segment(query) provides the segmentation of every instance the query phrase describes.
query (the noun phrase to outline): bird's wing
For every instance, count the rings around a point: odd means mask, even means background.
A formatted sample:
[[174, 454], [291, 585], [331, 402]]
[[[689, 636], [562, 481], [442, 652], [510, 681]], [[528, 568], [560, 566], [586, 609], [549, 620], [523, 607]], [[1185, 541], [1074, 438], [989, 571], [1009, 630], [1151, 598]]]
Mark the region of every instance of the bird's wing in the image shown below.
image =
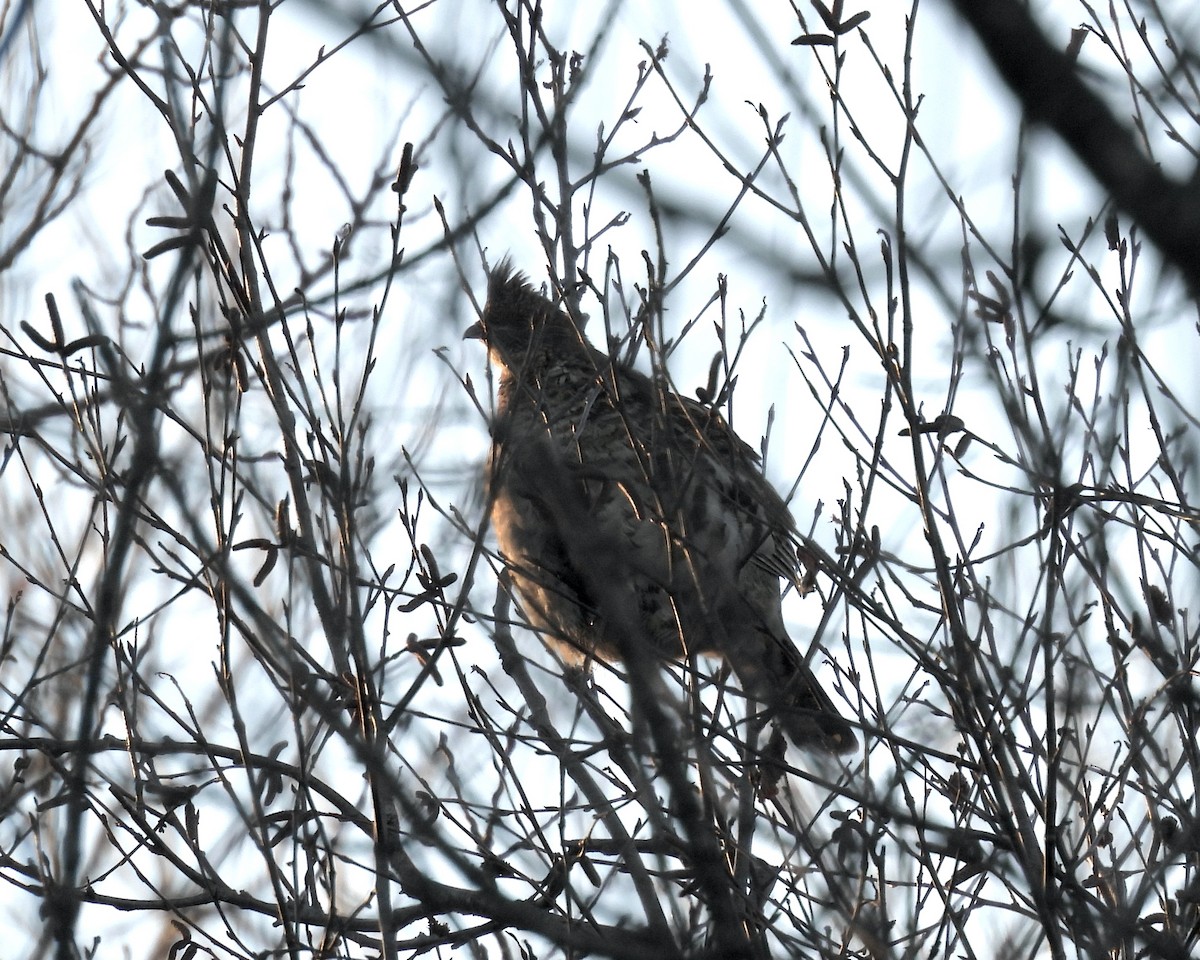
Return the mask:
[[761, 459], [755, 450], [737, 436], [717, 410], [682, 396], [672, 395], [674, 424], [680, 447], [691, 446], [698, 461], [706, 465], [707, 482], [731, 519], [742, 527], [741, 547], [745, 552], [744, 558], [779, 578], [786, 580], [806, 592], [805, 577], [797, 552], [798, 542], [793, 519], [784, 501], [761, 472]]

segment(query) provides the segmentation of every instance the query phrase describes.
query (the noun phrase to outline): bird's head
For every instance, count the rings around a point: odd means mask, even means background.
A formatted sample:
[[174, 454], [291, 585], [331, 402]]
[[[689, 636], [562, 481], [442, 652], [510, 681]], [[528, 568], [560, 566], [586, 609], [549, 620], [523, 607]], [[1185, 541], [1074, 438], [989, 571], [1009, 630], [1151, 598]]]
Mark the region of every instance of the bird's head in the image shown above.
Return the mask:
[[467, 329], [463, 339], [480, 339], [488, 346], [490, 362], [510, 371], [517, 371], [539, 363], [545, 358], [560, 357], [587, 347], [581, 330], [568, 314], [535, 290], [524, 273], [515, 271], [510, 261], [506, 258], [489, 273], [487, 300], [479, 321]]

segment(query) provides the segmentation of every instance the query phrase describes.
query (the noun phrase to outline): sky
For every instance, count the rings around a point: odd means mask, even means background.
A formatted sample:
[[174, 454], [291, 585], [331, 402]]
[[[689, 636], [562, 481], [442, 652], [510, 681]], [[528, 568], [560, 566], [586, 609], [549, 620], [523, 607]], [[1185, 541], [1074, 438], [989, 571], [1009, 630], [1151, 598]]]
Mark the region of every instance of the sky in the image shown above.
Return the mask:
[[[857, 468], [798, 372], [845, 371], [840, 395], [862, 428], [865, 447], [882, 422], [880, 363], [848, 315], [888, 314], [887, 260], [879, 246], [896, 241], [895, 202], [888, 173], [900, 165], [905, 121], [890, 84], [904, 75], [906, 5], [865, 1], [865, 34], [844, 37], [840, 66], [829, 51], [790, 44], [802, 31], [789, 4], [691, 3], [547, 4], [545, 32], [562, 50], [586, 50], [598, 17], [613, 17], [603, 45], [582, 60], [589, 77], [571, 116], [580, 135], [571, 168], [582, 176], [599, 133], [620, 123], [613, 154], [680, 128], [680, 111], [666, 82], [652, 75], [636, 96], [637, 117], [620, 119], [651, 50], [667, 37], [666, 80], [689, 103], [710, 70], [713, 84], [697, 126], [605, 176], [587, 202], [592, 225], [628, 215], [598, 241], [586, 266], [599, 279], [609, 250], [619, 256], [627, 284], [608, 291], [613, 317], [629, 302], [654, 230], [637, 173], [648, 170], [658, 198], [677, 213], [664, 219], [672, 278], [701, 250], [740, 190], [714, 153], [744, 174], [761, 162], [767, 132], [787, 115], [777, 168], [768, 163], [760, 181], [769, 196], [805, 212], [804, 222], [759, 197], [738, 203], [727, 236], [713, 246], [671, 297], [666, 318], [674, 331], [702, 316], [671, 361], [674, 382], [687, 394], [703, 383], [717, 343], [710, 302], [720, 274], [728, 280], [728, 322], [762, 315], [738, 368], [734, 425], [754, 447], [771, 426], [767, 474], [791, 502], [799, 526], [833, 553], [837, 503], [857, 492]], [[378, 457], [380, 543], [406, 545], [389, 504], [398, 499], [392, 475], [418, 477], [443, 508], [480, 524], [487, 425], [460, 381], [468, 376], [488, 409], [484, 351], [460, 338], [482, 296], [484, 266], [508, 254], [540, 284], [549, 275], [528, 192], [517, 189], [450, 257], [429, 255], [445, 234], [439, 204], [452, 225], [478, 211], [511, 172], [447, 117], [444, 93], [414, 52], [405, 24], [395, 22], [339, 50], [336, 44], [353, 31], [340, 5], [288, 1], [272, 19], [266, 70], [267, 91], [282, 90], [310, 69], [322, 46], [331, 55], [262, 115], [252, 212], [264, 229], [263, 250], [284, 297], [328, 252], [376, 170], [395, 170], [404, 141], [415, 143], [420, 166], [408, 195], [402, 243], [410, 263], [391, 286], [376, 278], [387, 257], [395, 196], [385, 189], [349, 242], [342, 281], [368, 280], [340, 300], [355, 316], [343, 336], [347, 372], [370, 350], [380, 363], [367, 394], [378, 427], [369, 452]], [[965, 297], [962, 256], [968, 250], [982, 290], [1012, 241], [1015, 108], [969, 36], [939, 2], [919, 2], [911, 53], [919, 132], [929, 152], [912, 154], [905, 203], [908, 240], [929, 261], [911, 285], [915, 382], [930, 419], [950, 396], [954, 339], [977, 322]], [[74, 284], [84, 282], [103, 317], [123, 316], [122, 337], [134, 364], [146, 357], [155, 306], [151, 295], [173, 268], [171, 257], [140, 263], [121, 312], [104, 303], [124, 289], [128, 249], [145, 252], [166, 235], [146, 219], [178, 212], [161, 172], [180, 168], [178, 146], [137, 87], [123, 82], [95, 125], [80, 198], [0, 280], [3, 309], [45, 330], [44, 293], [57, 295], [69, 337], [85, 332]], [[476, 121], [502, 146], [517, 135], [517, 65], [494, 3], [442, 1], [414, 7], [412, 24], [432, 59], [454, 76], [474, 79]], [[33, 15], [50, 80], [38, 109], [39, 135], [52, 142], [74, 130], [111, 65], [85, 6], [39, 3]], [[1021, 213], [1050, 239], [1033, 284], [1043, 297], [1055, 289], [1071, 259], [1055, 235], [1079, 236], [1100, 205], [1094, 187], [1052, 136], [1031, 130]], [[1064, 363], [1079, 348], [1086, 385], [1102, 333], [1115, 339], [1112, 309], [1098, 288], [1075, 282], [1054, 302], [1075, 324], [1029, 359], [1052, 373], [1045, 389], [1061, 395]], [[1169, 383], [1193, 396], [1192, 356], [1176, 350], [1180, 294], [1168, 279], [1138, 292], [1145, 342]], [[983, 362], [964, 368], [954, 411], [981, 437], [1012, 445]], [[919, 558], [920, 526], [901, 496], [882, 490], [869, 521], [881, 525], [884, 549]], [[971, 478], [952, 472], [948, 484], [969, 529], [1003, 540], [1012, 534]], [[158, 47], [148, 8], [131, 4], [115, 35], [124, 50], [147, 39], [147, 63], [176, 62], [168, 46]], [[313, 283], [314, 363], [332, 357], [331, 278]], [[422, 535], [464, 565], [470, 538], [429, 509]], [[1008, 483], [1013, 477], [979, 444], [962, 463], [987, 482]], [[1076, 3], [1044, 5], [1052, 36], [1065, 45], [1080, 15]], [[278, 450], [272, 424], [246, 417], [246, 443], [265, 460]], [[1121, 93], [1100, 43], [1088, 40], [1082, 55], [1114, 98]], [[821, 622], [821, 607], [790, 597], [785, 611], [797, 635]], [[155, 609], [162, 586], [151, 579], [130, 592], [130, 615]], [[846, 298], [814, 280], [820, 258], [837, 260]], [[181, 21], [172, 35], [193, 64], [206, 38]], [[187, 671], [194, 649], [181, 645], [158, 651], [160, 668]], [[17, 45], [1, 69], [17, 83], [29, 73], [28, 46]], [[1098, 236], [1089, 247], [1110, 290], [1118, 267]], [[905, 443], [894, 416], [884, 431], [883, 449], [902, 464]], [[245, 536], [271, 534], [271, 511], [247, 511]], [[205, 669], [188, 678], [202, 688], [212, 656], [200, 619], [196, 643]], [[582, 304], [595, 339], [606, 307], [590, 293]], [[1186, 154], [1151, 132], [1167, 166], [1181, 167]], [[836, 190], [826, 147], [835, 141], [845, 151]], [[21, 380], [17, 399], [45, 398], [45, 385]], [[861, 251], [862, 288], [843, 247], [848, 239]], [[1128, 443], [1150, 464], [1155, 452], [1135, 429]], [[187, 436], [167, 426], [167, 448], [186, 451]], [[233, 96], [224, 107], [235, 129], [244, 110]], [[539, 171], [552, 194], [557, 187], [543, 153]], [[827, 93], [835, 71], [841, 98], [835, 111]], [[478, 585], [478, 608], [490, 607], [489, 582]], [[376, 305], [383, 311], [377, 330], [363, 320]], [[825, 644], [837, 653], [838, 625]], [[805, 5], [810, 31], [820, 27]]]

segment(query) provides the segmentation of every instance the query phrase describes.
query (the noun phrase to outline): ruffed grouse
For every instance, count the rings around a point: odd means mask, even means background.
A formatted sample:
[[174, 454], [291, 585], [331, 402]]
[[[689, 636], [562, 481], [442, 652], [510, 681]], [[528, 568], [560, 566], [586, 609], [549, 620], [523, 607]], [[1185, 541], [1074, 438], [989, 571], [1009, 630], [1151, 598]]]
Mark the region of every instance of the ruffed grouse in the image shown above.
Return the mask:
[[[798, 578], [793, 521], [783, 501], [762, 475], [756, 455], [712, 408], [680, 396], [592, 347], [569, 315], [539, 293], [506, 260], [491, 272], [483, 316], [463, 337], [484, 340], [500, 378], [491, 467], [492, 524], [528, 618], [570, 660], [644, 660], [642, 647], [631, 657], [630, 642], [650, 646], [654, 659], [681, 658], [688, 652], [720, 654], [730, 662], [746, 694], [764, 705], [797, 745], [835, 753], [854, 749], [856, 738], [786, 633], [781, 612], [780, 577]], [[612, 610], [612, 584], [620, 584], [621, 610]]]

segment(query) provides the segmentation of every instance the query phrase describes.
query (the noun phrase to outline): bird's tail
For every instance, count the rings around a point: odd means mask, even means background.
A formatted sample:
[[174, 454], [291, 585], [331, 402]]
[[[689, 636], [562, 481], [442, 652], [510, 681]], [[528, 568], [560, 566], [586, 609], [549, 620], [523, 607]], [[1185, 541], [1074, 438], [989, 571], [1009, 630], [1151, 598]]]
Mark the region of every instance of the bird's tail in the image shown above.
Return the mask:
[[763, 642], [753, 651], [743, 651], [743, 655], [729, 658], [746, 694], [764, 704], [774, 720], [782, 725], [788, 736], [797, 747], [835, 754], [845, 753], [857, 748], [858, 740], [851, 724], [845, 720], [800, 653], [786, 635], [779, 638], [760, 628], [756, 632]]

